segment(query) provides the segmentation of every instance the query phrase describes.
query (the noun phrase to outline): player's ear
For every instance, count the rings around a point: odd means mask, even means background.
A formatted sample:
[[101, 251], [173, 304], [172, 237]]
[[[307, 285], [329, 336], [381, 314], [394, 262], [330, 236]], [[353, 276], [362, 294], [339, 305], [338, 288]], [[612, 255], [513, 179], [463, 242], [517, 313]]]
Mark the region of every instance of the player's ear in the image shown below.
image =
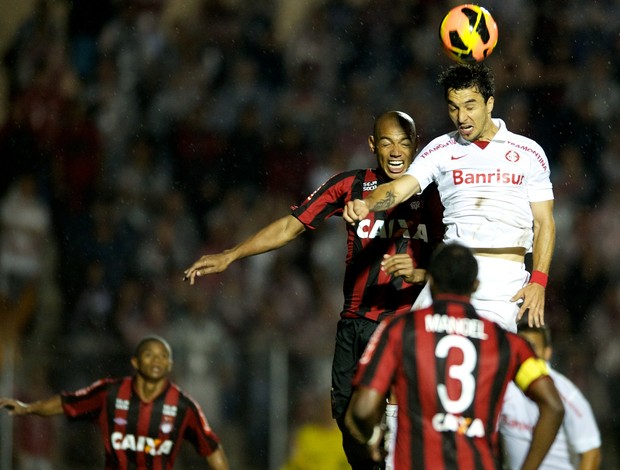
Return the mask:
[[490, 97], [489, 97], [486, 103], [488, 113], [491, 114], [494, 107], [494, 97], [492, 96]]
[[131, 358], [131, 363], [134, 369], [137, 370], [138, 370], [138, 361], [136, 357], [135, 356]]
[[472, 289], [473, 287], [472, 293], [476, 291], [478, 288], [480, 284], [480, 283], [478, 279], [476, 279], [473, 284]]
[[372, 135], [371, 134], [368, 138], [368, 142], [370, 150], [373, 153], [375, 153], [376, 148], [375, 143], [374, 136]]

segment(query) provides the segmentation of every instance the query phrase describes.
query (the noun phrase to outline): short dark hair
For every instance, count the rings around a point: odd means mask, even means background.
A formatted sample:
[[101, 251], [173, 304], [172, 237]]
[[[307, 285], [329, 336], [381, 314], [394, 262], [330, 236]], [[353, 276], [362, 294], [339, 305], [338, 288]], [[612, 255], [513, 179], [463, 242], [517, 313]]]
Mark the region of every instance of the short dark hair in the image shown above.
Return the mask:
[[489, 67], [482, 63], [458, 63], [450, 66], [439, 74], [438, 82], [444, 89], [444, 96], [446, 99], [450, 90], [460, 90], [473, 87], [477, 88], [486, 102], [490, 97], [495, 95], [495, 83], [493, 74]]
[[525, 315], [521, 321], [517, 324], [518, 332], [528, 332], [538, 333], [542, 335], [543, 339], [543, 347], [550, 347], [552, 343], [551, 340], [551, 334], [550, 330], [547, 325], [539, 326], [530, 326], [527, 321], [527, 317]]
[[447, 244], [439, 246], [434, 252], [429, 265], [429, 273], [432, 278], [434, 290], [441, 293], [450, 293], [460, 295], [469, 295], [474, 291], [478, 273], [478, 264], [471, 250], [463, 245], [456, 243]]
[[171, 359], [172, 359], [172, 351], [171, 347], [167, 341], [163, 338], [157, 335], [148, 335], [150, 336], [143, 337], [138, 344], [134, 352], [134, 357], [138, 358], [147, 343], [154, 342], [158, 342], [162, 344], [167, 350]]

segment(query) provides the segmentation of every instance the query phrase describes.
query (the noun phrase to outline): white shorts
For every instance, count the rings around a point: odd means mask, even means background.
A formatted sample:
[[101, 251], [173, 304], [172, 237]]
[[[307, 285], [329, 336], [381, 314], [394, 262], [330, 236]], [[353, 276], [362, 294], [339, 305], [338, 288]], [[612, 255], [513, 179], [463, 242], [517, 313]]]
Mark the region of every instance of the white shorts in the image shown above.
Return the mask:
[[[519, 302], [513, 302], [509, 300], [529, 281], [529, 275], [523, 263], [492, 257], [475, 255], [478, 265], [478, 272], [479, 288], [472, 294], [471, 301], [479, 315], [497, 323], [506, 330], [516, 333], [517, 329], [516, 319], [519, 309]], [[432, 299], [429, 284], [427, 283], [412, 306], [412, 310], [428, 307], [432, 304]]]

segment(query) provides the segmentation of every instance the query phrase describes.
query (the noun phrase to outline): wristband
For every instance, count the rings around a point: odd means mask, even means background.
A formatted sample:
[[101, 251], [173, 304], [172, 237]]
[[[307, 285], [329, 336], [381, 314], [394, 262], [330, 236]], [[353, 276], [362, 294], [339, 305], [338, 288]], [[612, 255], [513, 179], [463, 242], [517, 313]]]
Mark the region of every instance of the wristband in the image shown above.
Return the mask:
[[373, 432], [371, 436], [367, 442], [366, 445], [371, 447], [377, 444], [380, 439], [382, 435], [382, 428], [379, 424], [373, 427]]
[[535, 283], [540, 285], [544, 288], [546, 288], [548, 280], [548, 275], [540, 271], [534, 270], [531, 275], [530, 279], [530, 283]]

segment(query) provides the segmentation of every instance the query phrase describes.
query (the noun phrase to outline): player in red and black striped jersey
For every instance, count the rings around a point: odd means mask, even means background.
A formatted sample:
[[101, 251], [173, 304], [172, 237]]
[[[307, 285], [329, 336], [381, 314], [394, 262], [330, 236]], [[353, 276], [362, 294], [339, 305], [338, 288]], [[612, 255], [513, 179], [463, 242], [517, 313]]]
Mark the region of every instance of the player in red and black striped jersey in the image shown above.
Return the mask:
[[[433, 249], [443, 238], [443, 208], [435, 187], [430, 187], [423, 193], [413, 197], [389, 211], [372, 213], [355, 227], [343, 224], [347, 234], [347, 254], [343, 287], [344, 303], [338, 327], [332, 373], [332, 405], [333, 415], [341, 426], [351, 393], [351, 382], [359, 359], [370, 337], [381, 320], [397, 313], [408, 312], [420, 291], [426, 275], [425, 269]], [[347, 171], [336, 175], [329, 179], [299, 205], [292, 208], [292, 213], [273, 222], [233, 248], [220, 253], [203, 256], [184, 272], [192, 285], [199, 276], [222, 272], [234, 261], [283, 247], [308, 229], [313, 230], [330, 217], [342, 215], [343, 209], [348, 201], [366, 196], [381, 183], [401, 177], [413, 160], [419, 143], [413, 118], [400, 111], [389, 111], [377, 118], [372, 135], [368, 139], [370, 149], [377, 158], [378, 168]], [[345, 450], [352, 466], [356, 450], [347, 447], [358, 445], [345, 436]], [[353, 468], [367, 468], [361, 464]]]
[[539, 359], [526, 341], [492, 322], [478, 316], [469, 302], [469, 297], [477, 285], [477, 263], [471, 251], [460, 244], [449, 244], [438, 250], [431, 261], [429, 275], [434, 300], [432, 306], [387, 320], [377, 329], [362, 357], [354, 381], [355, 390], [345, 421], [352, 434], [369, 446], [368, 451], [378, 459], [377, 443], [382, 433], [380, 424], [383, 398], [391, 386], [399, 403], [395, 458], [395, 469], [464, 469], [499, 470], [501, 466], [498, 442], [497, 423], [506, 386], [512, 380], [539, 405], [540, 418], [534, 431], [534, 439], [522, 469], [536, 469], [553, 442], [563, 418], [563, 405], [543, 360]]
[[13, 415], [29, 415], [51, 416], [64, 413], [71, 420], [83, 419], [95, 421], [100, 429], [105, 446], [105, 469], [136, 469], [171, 470], [184, 440], [190, 442], [201, 456], [205, 457], [210, 468], [216, 470], [229, 470], [228, 461], [218, 437], [210, 427], [199, 405], [176, 385], [168, 380], [172, 365], [172, 352], [167, 342], [162, 338], [150, 336], [140, 342], [131, 361], [137, 373], [132, 377], [99, 380], [88, 387], [74, 392], [65, 392], [47, 399], [28, 404], [12, 399], [0, 398], [0, 408], [8, 407]]

